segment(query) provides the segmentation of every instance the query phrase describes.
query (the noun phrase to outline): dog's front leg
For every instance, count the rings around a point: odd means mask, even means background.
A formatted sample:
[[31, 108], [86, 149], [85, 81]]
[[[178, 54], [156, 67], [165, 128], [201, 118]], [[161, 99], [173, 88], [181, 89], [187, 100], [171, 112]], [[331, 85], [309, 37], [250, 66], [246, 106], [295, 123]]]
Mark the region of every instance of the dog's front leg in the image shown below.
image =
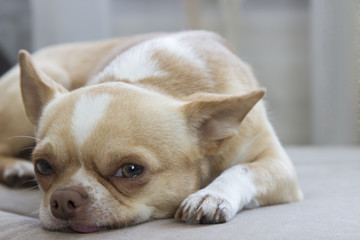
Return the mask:
[[272, 204], [296, 201], [302, 199], [302, 195], [297, 185], [296, 175], [290, 160], [286, 159], [279, 160], [271, 159], [263, 159], [247, 164], [242, 164], [236, 165], [226, 170], [209, 185], [186, 198], [180, 206], [174, 218], [176, 218], [191, 224], [204, 223], [221, 223], [229, 221], [236, 213], [244, 208]]
[[183, 201], [178, 210], [175, 216], [175, 218], [185, 221], [190, 224], [203, 223], [222, 223], [229, 220], [241, 209], [250, 203], [256, 195], [256, 188], [253, 181], [253, 175], [245, 165], [236, 165], [226, 170], [210, 184], [206, 187], [196, 192]]

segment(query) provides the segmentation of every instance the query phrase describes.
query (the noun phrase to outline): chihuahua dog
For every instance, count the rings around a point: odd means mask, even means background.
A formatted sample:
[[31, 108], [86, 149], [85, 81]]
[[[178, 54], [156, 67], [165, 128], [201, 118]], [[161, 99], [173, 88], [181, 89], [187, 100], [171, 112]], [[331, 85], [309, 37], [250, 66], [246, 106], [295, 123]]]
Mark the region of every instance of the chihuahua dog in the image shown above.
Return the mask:
[[[17, 183], [35, 176], [44, 196], [40, 209], [40, 219], [45, 229], [52, 230], [72, 230], [78, 232], [94, 232], [102, 229], [122, 227], [154, 219], [173, 217], [191, 224], [227, 222], [242, 209], [301, 200], [302, 196], [293, 165], [280, 143], [267, 117], [262, 99], [265, 92], [258, 84], [249, 67], [239, 59], [223, 38], [213, 33], [201, 30], [168, 34], [152, 34], [96, 42], [61, 45], [44, 49], [31, 56], [23, 49], [19, 54], [19, 64], [2, 77], [0, 84], [0, 125], [2, 129], [0, 137], [0, 180], [9, 185]], [[23, 159], [15, 157], [21, 150], [36, 143], [32, 156], [32, 164]]]

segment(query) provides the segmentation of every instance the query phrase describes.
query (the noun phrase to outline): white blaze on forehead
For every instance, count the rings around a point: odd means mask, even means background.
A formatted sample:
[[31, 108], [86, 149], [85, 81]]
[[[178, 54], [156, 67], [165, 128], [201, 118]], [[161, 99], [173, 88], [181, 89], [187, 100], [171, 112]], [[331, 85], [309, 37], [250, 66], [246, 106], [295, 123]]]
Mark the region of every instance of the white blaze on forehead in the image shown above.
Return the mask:
[[112, 76], [118, 79], [126, 79], [133, 82], [150, 77], [160, 77], [168, 75], [169, 73], [162, 69], [154, 55], [155, 53], [160, 52], [173, 55], [177, 58], [181, 58], [184, 61], [189, 62], [194, 66], [205, 70], [205, 62], [198, 56], [196, 54], [192, 46], [185, 41], [173, 36], [169, 37], [165, 37], [153, 39], [140, 44], [126, 51], [117, 57], [100, 73], [92, 79], [92, 83], [97, 83], [103, 78]]
[[72, 132], [78, 145], [82, 145], [90, 136], [105, 113], [111, 99], [110, 95], [104, 94], [100, 95], [94, 95], [90, 96], [86, 95], [82, 95], [76, 104], [74, 110], [72, 118]]

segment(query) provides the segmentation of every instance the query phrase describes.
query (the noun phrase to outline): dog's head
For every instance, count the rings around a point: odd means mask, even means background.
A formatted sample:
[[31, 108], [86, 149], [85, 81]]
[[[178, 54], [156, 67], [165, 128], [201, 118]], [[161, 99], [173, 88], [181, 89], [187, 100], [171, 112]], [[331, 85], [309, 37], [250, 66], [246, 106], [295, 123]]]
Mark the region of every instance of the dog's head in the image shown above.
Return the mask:
[[19, 55], [19, 62], [21, 70], [21, 89], [26, 113], [36, 127], [37, 144], [33, 154], [33, 161], [37, 180], [44, 193], [44, 197], [40, 210], [40, 218], [45, 228], [57, 230], [70, 228], [79, 232], [90, 232], [105, 228], [115, 228], [138, 223], [154, 218], [172, 217], [180, 203], [190, 194], [198, 190], [206, 176], [203, 160], [204, 156], [217, 154], [227, 140], [236, 135], [239, 124], [252, 107], [262, 98], [264, 91], [256, 91], [240, 96], [211, 95], [205, 94], [193, 96], [184, 102], [165, 95], [129, 84], [119, 82], [107, 83], [85, 87], [69, 92], [34, 67], [28, 52], [22, 51]]

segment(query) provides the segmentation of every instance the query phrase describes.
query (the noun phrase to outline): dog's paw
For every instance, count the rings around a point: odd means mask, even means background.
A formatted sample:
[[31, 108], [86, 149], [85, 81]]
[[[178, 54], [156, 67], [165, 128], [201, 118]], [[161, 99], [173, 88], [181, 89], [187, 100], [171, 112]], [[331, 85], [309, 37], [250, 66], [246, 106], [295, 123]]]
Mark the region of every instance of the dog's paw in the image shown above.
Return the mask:
[[197, 223], [206, 224], [210, 224], [223, 223], [229, 221], [236, 213], [236, 208], [229, 201], [222, 197], [218, 194], [214, 193], [206, 193], [196, 192], [183, 201], [176, 213], [175, 218], [186, 222], [189, 224], [199, 224]]
[[35, 180], [33, 164], [30, 162], [23, 160], [25, 161], [15, 161], [12, 163], [6, 165], [4, 169], [3, 174], [4, 183], [9, 186], [14, 187], [29, 187], [36, 186], [37, 184]]

